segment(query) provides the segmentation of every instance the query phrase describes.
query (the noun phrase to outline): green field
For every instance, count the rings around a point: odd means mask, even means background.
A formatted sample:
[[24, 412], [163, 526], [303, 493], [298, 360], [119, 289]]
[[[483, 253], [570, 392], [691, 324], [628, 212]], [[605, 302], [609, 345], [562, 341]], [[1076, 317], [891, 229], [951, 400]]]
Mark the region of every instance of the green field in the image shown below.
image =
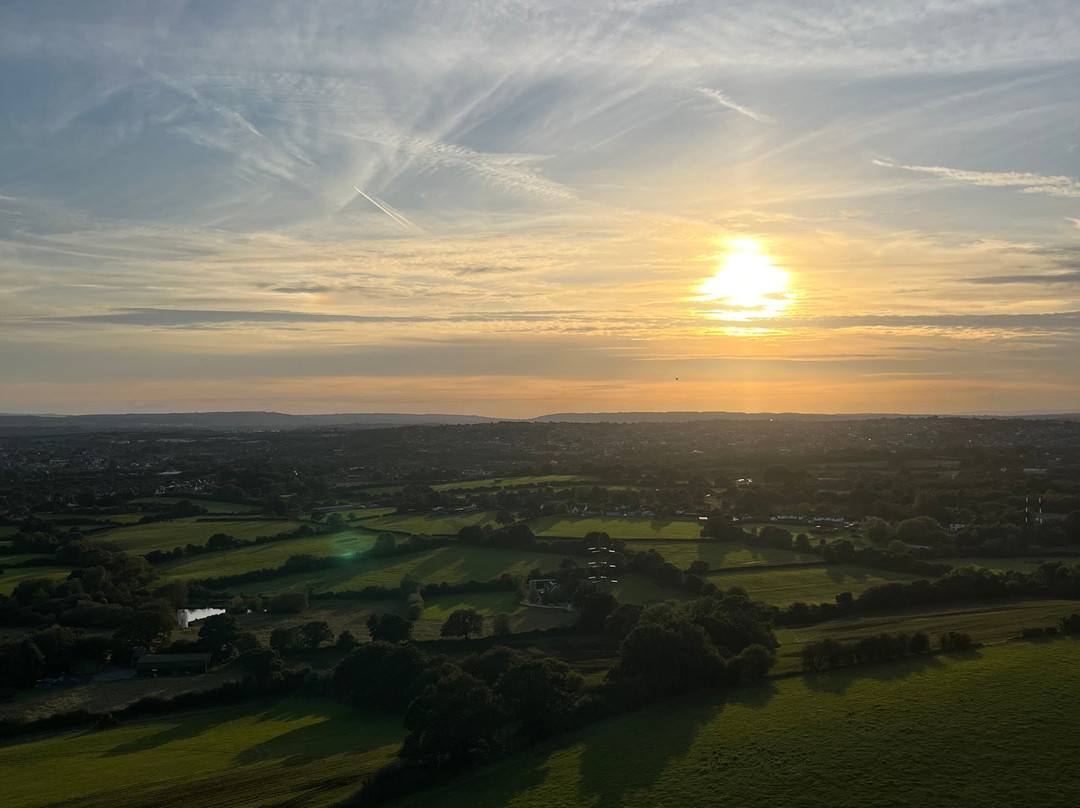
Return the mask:
[[942, 562], [957, 567], [969, 566], [986, 568], [995, 571], [1016, 571], [1028, 573], [1038, 568], [1040, 564], [1047, 562], [1061, 562], [1068, 565], [1080, 564], [1080, 557], [1042, 556], [1038, 557], [1016, 558], [949, 558], [941, 559]]
[[339, 533], [277, 541], [227, 550], [209, 552], [164, 563], [158, 568], [171, 579], [200, 579], [241, 573], [254, 570], [279, 567], [292, 555], [303, 554], [318, 556], [336, 556], [353, 557], [370, 549], [374, 544], [377, 533], [360, 529], [351, 529]]
[[41, 554], [3, 554], [0, 550], [0, 568], [9, 567], [16, 564], [31, 560], [35, 560], [52, 559], [54, 556]]
[[497, 478], [438, 484], [431, 486], [434, 491], [452, 491], [485, 488], [504, 488], [530, 486], [567, 486], [577, 484], [591, 483], [593, 479], [576, 475], [534, 475], [518, 477]]
[[862, 535], [855, 535], [849, 530], [840, 529], [835, 532], [823, 534], [815, 534], [812, 527], [808, 525], [787, 524], [764, 521], [762, 522], [742, 522], [739, 526], [748, 532], [757, 533], [764, 527], [778, 527], [787, 531], [794, 536], [804, 532], [815, 546], [823, 539], [828, 542], [846, 539], [859, 547], [871, 545]]
[[495, 512], [478, 512], [469, 514], [396, 514], [362, 520], [363, 526], [376, 530], [383, 530], [406, 534], [447, 535], [455, 534], [464, 526], [490, 524], [494, 527], [499, 527], [495, 521]]
[[357, 789], [364, 777], [392, 760], [403, 736], [399, 717], [361, 713], [326, 700], [290, 698], [269, 707], [265, 704], [200, 711], [122, 725], [103, 731], [85, 730], [47, 738], [37, 738], [0, 749], [0, 766], [14, 776], [0, 778], [0, 804], [21, 808], [60, 806], [67, 808], [200, 808], [236, 808], [286, 804], [300, 808], [329, 805]]
[[655, 548], [665, 560], [682, 569], [688, 568], [691, 563], [698, 560], [705, 560], [712, 569], [716, 569], [801, 563], [821, 563], [821, 557], [815, 554], [765, 548], [751, 547], [740, 543], [707, 541], [667, 541], [656, 543], [635, 540], [627, 544], [632, 550], [640, 551]]
[[297, 529], [303, 523], [289, 520], [253, 520], [210, 522], [199, 522], [197, 517], [179, 519], [121, 528], [95, 535], [95, 539], [116, 543], [124, 551], [144, 554], [153, 550], [169, 550], [189, 544], [204, 545], [209, 537], [217, 533], [227, 533], [237, 539], [252, 540], [260, 536], [272, 535]]
[[549, 516], [533, 519], [528, 523], [537, 537], [569, 537], [582, 538], [590, 532], [607, 532], [612, 539], [693, 539], [700, 538], [701, 530], [699, 523], [678, 521], [668, 518], [657, 518], [653, 519], [621, 517], [586, 517]]
[[850, 641], [870, 634], [924, 631], [934, 643], [939, 635], [948, 631], [960, 631], [969, 634], [974, 641], [982, 643], [999, 643], [1017, 638], [1022, 628], [1057, 625], [1061, 618], [1080, 611], [1080, 602], [1065, 600], [1033, 600], [1009, 603], [993, 602], [937, 609], [933, 611], [900, 611], [886, 615], [840, 618], [811, 626], [775, 630], [780, 644], [775, 672], [801, 671], [800, 651], [805, 644], [827, 638], [842, 641]]
[[59, 581], [67, 578], [71, 570], [68, 568], [49, 566], [18, 568], [5, 570], [0, 577], [0, 594], [10, 595], [21, 581], [38, 578], [48, 578]]
[[745, 589], [751, 599], [779, 606], [785, 606], [795, 602], [817, 603], [834, 601], [836, 595], [847, 591], [856, 596], [868, 588], [890, 582], [904, 582], [915, 580], [916, 576], [903, 573], [874, 570], [849, 564], [773, 570], [766, 567], [749, 568], [732, 572], [723, 572], [709, 576], [709, 581], [726, 590], [736, 586]]
[[129, 504], [150, 504], [173, 505], [185, 499], [194, 505], [205, 509], [212, 514], [239, 514], [258, 513], [261, 509], [252, 505], [194, 498], [170, 497], [151, 497], [131, 500]]
[[354, 563], [330, 569], [292, 575], [234, 588], [249, 593], [270, 593], [293, 590], [309, 590], [315, 592], [357, 590], [369, 586], [397, 587], [406, 574], [414, 575], [423, 583], [460, 583], [472, 580], [485, 581], [505, 575], [523, 576], [535, 568], [549, 570], [557, 566], [561, 558], [556, 554], [514, 550], [473, 548], [454, 545], [438, 548], [425, 552], [383, 559], [362, 559]]
[[670, 702], [619, 716], [394, 804], [403, 808], [500, 808], [656, 808], [660, 806], [769, 806], [773, 808], [899, 806], [1023, 806], [1027, 808], [1064, 808], [1080, 803], [1080, 771], [1073, 764], [1080, 752], [1080, 698], [1073, 684], [1080, 662], [1080, 641], [1063, 640], [1038, 644], [1018, 643], [973, 652], [775, 681], [718, 695]]

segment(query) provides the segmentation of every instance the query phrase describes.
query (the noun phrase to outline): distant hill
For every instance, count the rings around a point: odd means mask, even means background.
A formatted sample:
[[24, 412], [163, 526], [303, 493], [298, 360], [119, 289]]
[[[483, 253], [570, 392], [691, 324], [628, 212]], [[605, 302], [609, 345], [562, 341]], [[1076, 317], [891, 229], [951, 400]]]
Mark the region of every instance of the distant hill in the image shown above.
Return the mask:
[[470, 415], [375, 413], [296, 415], [273, 412], [250, 411], [245, 412], [93, 414], [89, 415], [0, 415], [0, 433], [81, 432], [107, 431], [200, 429], [213, 430], [239, 430], [296, 429], [318, 427], [340, 427], [369, 428], [425, 424], [471, 424], [496, 422], [502, 419]]
[[[783, 412], [777, 413], [746, 413], [719, 411], [556, 413], [529, 419], [506, 419], [472, 415], [389, 413], [350, 413], [299, 415], [261, 411], [233, 412], [92, 414], [88, 415], [40, 415], [0, 414], [0, 434], [55, 434], [69, 432], [164, 430], [255, 431], [344, 427], [351, 428], [373, 428], [418, 425], [449, 425], [495, 423], [499, 421], [597, 423], [669, 423], [723, 420], [835, 421], [887, 418], [922, 418], [934, 416], [879, 413], [823, 414]], [[990, 415], [972, 416], [941, 416], [1039, 420], [1080, 420], [1080, 413], [1061, 414]]]
[[716, 420], [810, 420], [814, 421], [831, 420], [859, 420], [883, 418], [914, 417], [928, 417], [920, 415], [903, 415], [883, 413], [877, 414], [815, 414], [786, 412], [778, 413], [747, 413], [720, 411], [673, 411], [669, 412], [617, 412], [595, 413], [560, 413], [541, 416], [531, 420], [542, 422], [570, 422], [593, 423], [609, 422], [618, 423], [657, 422], [682, 422]]

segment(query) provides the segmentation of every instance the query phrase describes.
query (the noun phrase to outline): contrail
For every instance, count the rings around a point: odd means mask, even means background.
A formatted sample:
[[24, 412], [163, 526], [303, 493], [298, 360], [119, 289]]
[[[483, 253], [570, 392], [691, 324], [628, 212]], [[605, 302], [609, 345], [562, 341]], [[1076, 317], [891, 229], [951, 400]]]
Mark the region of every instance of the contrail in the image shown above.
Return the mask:
[[389, 209], [354, 185], [354, 188], [357, 192], [405, 229], [411, 232], [420, 229], [403, 215]]

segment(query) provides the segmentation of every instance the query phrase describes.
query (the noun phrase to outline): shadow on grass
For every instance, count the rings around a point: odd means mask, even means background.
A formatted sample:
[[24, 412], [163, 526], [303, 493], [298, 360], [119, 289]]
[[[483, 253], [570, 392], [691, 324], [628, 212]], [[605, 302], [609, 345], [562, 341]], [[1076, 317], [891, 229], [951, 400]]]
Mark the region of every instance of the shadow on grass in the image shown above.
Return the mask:
[[291, 766], [344, 753], [360, 755], [374, 750], [400, 744], [404, 734], [399, 716], [381, 716], [360, 714], [354, 711], [314, 711], [302, 708], [298, 705], [272, 709], [263, 715], [259, 720], [293, 720], [306, 717], [317, 718], [315, 722], [289, 731], [240, 751], [234, 756], [234, 764], [240, 766], [269, 761]]
[[[838, 695], [843, 694], [854, 681], [862, 679], [868, 679], [884, 682], [900, 680], [929, 669], [937, 669], [943, 667], [942, 662], [935, 656], [927, 656], [887, 662], [861, 664], [815, 673], [806, 674], [803, 678], [807, 688], [815, 692], [831, 693]], [[974, 659], [980, 656], [977, 651], [951, 653], [947, 656], [959, 659]]]
[[179, 741], [183, 741], [198, 737], [228, 719], [215, 709], [211, 714], [196, 715], [188, 714], [171, 720], [157, 732], [117, 746], [102, 754], [101, 757], [115, 757], [138, 753]]
[[672, 763], [688, 753], [702, 728], [717, 719], [728, 707], [737, 705], [757, 710], [765, 707], [778, 690], [771, 681], [756, 685], [739, 688], [704, 702], [700, 694], [631, 713], [603, 726], [603, 731], [593, 734], [582, 755], [578, 802], [593, 804], [598, 808], [617, 808], [629, 793], [654, 786], [663, 776]]

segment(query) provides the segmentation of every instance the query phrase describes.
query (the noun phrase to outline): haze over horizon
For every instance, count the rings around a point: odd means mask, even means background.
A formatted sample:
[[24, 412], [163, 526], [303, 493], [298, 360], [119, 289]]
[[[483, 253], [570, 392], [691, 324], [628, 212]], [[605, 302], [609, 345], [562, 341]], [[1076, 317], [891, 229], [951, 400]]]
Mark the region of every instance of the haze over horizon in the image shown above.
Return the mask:
[[33, 413], [267, 411], [303, 413], [416, 412], [528, 417], [557, 412], [684, 411], [989, 414], [1076, 411], [1080, 384], [1080, 18], [1072, 0], [831, 3], [823, 0], [714, 3], [680, 1], [355, 4], [340, 2], [12, 2], [0, 5], [0, 346], [0, 411]]

